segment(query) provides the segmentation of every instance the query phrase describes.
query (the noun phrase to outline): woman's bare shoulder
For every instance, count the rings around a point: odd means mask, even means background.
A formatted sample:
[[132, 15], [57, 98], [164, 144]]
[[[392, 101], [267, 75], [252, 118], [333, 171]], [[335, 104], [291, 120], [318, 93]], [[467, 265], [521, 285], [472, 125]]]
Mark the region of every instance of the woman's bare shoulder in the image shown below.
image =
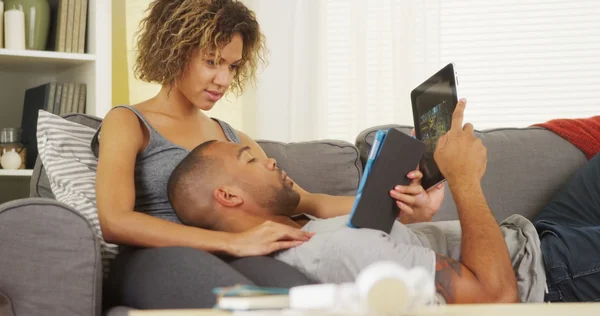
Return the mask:
[[105, 117], [102, 122], [102, 127], [101, 131], [108, 129], [122, 129], [120, 128], [132, 130], [136, 129], [141, 131], [140, 121], [137, 115], [131, 110], [123, 107], [119, 107], [110, 110]]
[[111, 109], [103, 119], [100, 131], [100, 139], [105, 141], [109, 138], [111, 143], [116, 142], [122, 144], [125, 142], [141, 147], [143, 143], [144, 135], [144, 130], [142, 124], [143, 124], [135, 113], [129, 109], [122, 107], [119, 108]]

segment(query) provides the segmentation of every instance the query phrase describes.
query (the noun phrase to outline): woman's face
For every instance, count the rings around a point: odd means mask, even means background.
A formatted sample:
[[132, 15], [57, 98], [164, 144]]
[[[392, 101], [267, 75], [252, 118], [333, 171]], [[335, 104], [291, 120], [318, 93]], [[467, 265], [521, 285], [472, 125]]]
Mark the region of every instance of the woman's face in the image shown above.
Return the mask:
[[188, 68], [177, 82], [177, 87], [184, 96], [196, 107], [202, 110], [206, 111], [210, 110], [226, 91], [231, 83], [242, 58], [243, 44], [243, 40], [240, 34], [234, 34], [230, 43], [222, 47], [220, 59], [216, 60], [214, 54], [195, 53], [190, 60]]

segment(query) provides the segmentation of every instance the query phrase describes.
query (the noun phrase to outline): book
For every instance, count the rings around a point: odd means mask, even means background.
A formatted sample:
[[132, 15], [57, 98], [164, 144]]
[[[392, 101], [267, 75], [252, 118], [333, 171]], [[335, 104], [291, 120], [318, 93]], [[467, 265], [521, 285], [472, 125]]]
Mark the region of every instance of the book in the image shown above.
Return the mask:
[[237, 286], [217, 288], [212, 291], [217, 296], [216, 309], [229, 310], [235, 311], [250, 310], [284, 309], [289, 307], [289, 290], [284, 288], [274, 288], [244, 285], [235, 285]]
[[54, 49], [59, 52], [66, 52], [67, 23], [68, 15], [67, 17], [69, 2], [68, 4], [68, 0], [58, 0], [56, 15], [56, 26], [54, 32], [56, 33], [54, 34], [55, 42]]
[[61, 103], [62, 97], [62, 83], [56, 83], [56, 88], [54, 105], [52, 113], [58, 115], [60, 114]]
[[76, 0], [68, 0], [67, 15], [66, 33], [65, 44], [65, 52], [66, 52], [70, 53], [74, 51], [72, 46], [73, 44], [74, 26], [75, 8]]
[[21, 124], [22, 134], [22, 142], [27, 151], [25, 166], [26, 169], [33, 169], [38, 154], [37, 147], [37, 139], [36, 135], [37, 129], [38, 111], [41, 109], [47, 111], [50, 104], [50, 99], [54, 99], [55, 89], [56, 85], [52, 83], [48, 83], [27, 89], [25, 93]]
[[81, 12], [81, 7], [83, 0], [75, 0], [74, 8], [73, 23], [72, 39], [71, 48], [71, 52], [77, 53], [78, 48], [79, 35]]
[[73, 101], [71, 111], [71, 113], [78, 113], [79, 101], [80, 94], [80, 90], [81, 84], [76, 83], [74, 84]]
[[59, 0], [48, 0], [50, 8], [51, 15], [48, 36], [46, 50], [51, 51], [56, 51], [57, 49], [56, 43], [57, 41], [58, 24], [59, 12]]
[[76, 52], [79, 53], [85, 53], [86, 39], [87, 38], [86, 34], [87, 26], [88, 4], [88, 0], [81, 0], [82, 2], [81, 9], [79, 13], [80, 14], [79, 29], [78, 36], [79, 36], [77, 48]]
[[74, 113], [74, 98], [75, 88], [76, 84], [71, 82], [70, 84], [69, 82], [69, 94], [67, 102], [67, 112], [64, 114], [73, 113]]
[[59, 111], [59, 115], [63, 115], [63, 114], [67, 113], [68, 107], [67, 109], [68, 103], [69, 90], [68, 92], [69, 83], [62, 83], [62, 93], [61, 98]]
[[76, 53], [85, 53], [87, 34], [88, 6], [89, 8], [88, 0], [48, 0], [51, 12], [51, 18], [48, 41], [46, 49], [52, 51]]
[[85, 83], [81, 83], [83, 84], [80, 84], [80, 92], [77, 110], [76, 112], [79, 113], [85, 114], [86, 112], [86, 100], [87, 96], [86, 89], [87, 91], [87, 86]]

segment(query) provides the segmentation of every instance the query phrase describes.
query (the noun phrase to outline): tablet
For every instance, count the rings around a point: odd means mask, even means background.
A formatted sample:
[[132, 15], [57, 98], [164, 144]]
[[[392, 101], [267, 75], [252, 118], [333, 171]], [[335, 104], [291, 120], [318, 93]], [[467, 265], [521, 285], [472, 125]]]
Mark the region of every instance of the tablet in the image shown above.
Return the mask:
[[458, 92], [457, 88], [458, 82], [454, 65], [450, 63], [436, 73], [412, 91], [411, 96], [412, 107], [415, 130], [415, 136], [426, 144], [426, 150], [420, 163], [419, 168], [423, 175], [421, 182], [424, 189], [428, 189], [446, 180], [445, 179], [434, 160], [434, 153], [438, 139], [450, 129], [452, 116], [458, 100]]
[[398, 215], [399, 210], [396, 204], [396, 200], [390, 196], [389, 192], [397, 185], [409, 185], [411, 181], [406, 175], [411, 171], [415, 170], [425, 150], [425, 143], [395, 129], [390, 129], [386, 131], [381, 130], [377, 132], [372, 145], [359, 186], [348, 223], [348, 227], [377, 229], [389, 234]]

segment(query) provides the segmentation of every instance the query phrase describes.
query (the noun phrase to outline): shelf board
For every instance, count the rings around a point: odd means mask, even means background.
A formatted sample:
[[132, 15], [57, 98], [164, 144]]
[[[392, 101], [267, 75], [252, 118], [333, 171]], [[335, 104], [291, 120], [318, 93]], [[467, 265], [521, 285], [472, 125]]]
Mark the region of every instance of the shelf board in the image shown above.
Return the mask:
[[10, 170], [0, 169], [0, 177], [3, 176], [18, 176], [23, 177], [32, 176], [33, 171], [32, 169], [28, 169]]
[[29, 72], [37, 73], [44, 72], [54, 72], [61, 71], [95, 61], [97, 56], [90, 54], [85, 54], [69, 53], [49, 51], [27, 50], [18, 50], [0, 49], [0, 71]]

